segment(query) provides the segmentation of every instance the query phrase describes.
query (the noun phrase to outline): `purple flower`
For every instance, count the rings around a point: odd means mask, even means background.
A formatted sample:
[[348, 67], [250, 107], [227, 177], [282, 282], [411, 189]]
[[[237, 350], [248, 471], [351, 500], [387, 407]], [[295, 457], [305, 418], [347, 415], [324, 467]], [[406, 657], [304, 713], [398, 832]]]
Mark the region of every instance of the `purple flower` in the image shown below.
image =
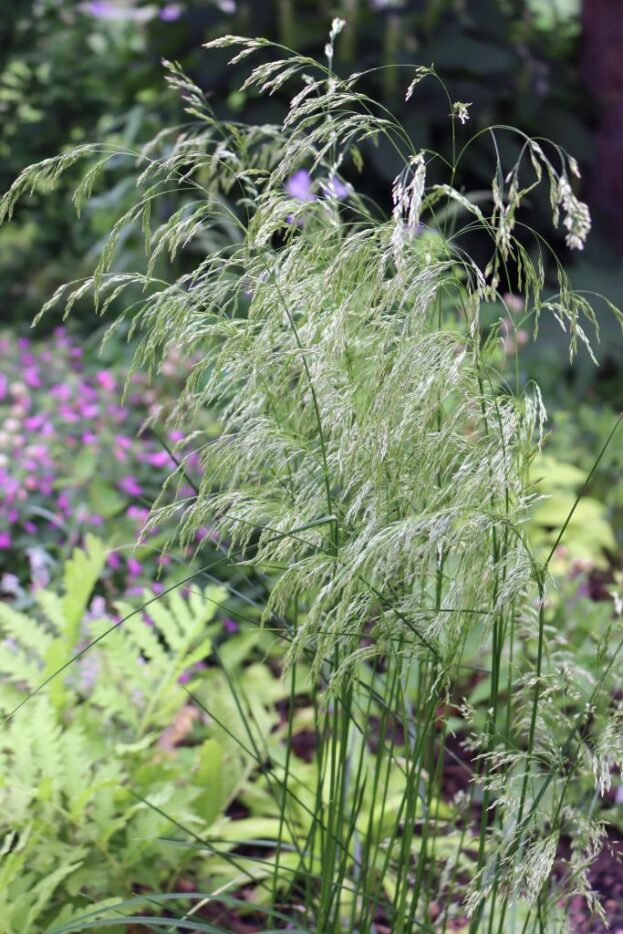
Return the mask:
[[69, 498], [66, 493], [60, 493], [57, 499], [57, 505], [61, 512], [67, 514], [70, 512], [71, 506]]
[[[126, 589], [126, 596], [131, 597], [136, 596], [143, 597], [144, 590], [142, 586], [136, 585]], [[149, 625], [153, 625], [153, 622], [146, 616], [145, 621]]]
[[182, 14], [182, 9], [180, 5], [176, 3], [169, 3], [162, 7], [159, 13], [159, 18], [164, 21], [174, 21], [180, 18]]
[[134, 557], [130, 557], [127, 561], [127, 566], [129, 575], [134, 578], [139, 576], [142, 572], [143, 568], [142, 564]]
[[119, 568], [121, 564], [120, 555], [115, 551], [111, 551], [108, 555], [106, 561], [107, 566], [111, 569], [115, 570]]
[[95, 17], [100, 19], [111, 20], [116, 20], [147, 21], [153, 18], [154, 12], [152, 8], [148, 7], [144, 8], [145, 9], [120, 6], [115, 3], [107, 2], [104, 0], [91, 0], [85, 7], [86, 12]]
[[199, 661], [195, 663], [192, 667], [182, 672], [178, 678], [178, 683], [183, 685], [188, 682], [191, 678], [194, 671], [199, 671], [204, 669], [207, 667], [204, 662]]
[[11, 536], [8, 531], [0, 531], [0, 550], [6, 550], [10, 548], [12, 543]]
[[130, 496], [141, 496], [143, 493], [143, 489], [134, 476], [130, 475], [121, 479], [118, 484], [120, 490]]
[[327, 197], [332, 197], [338, 200], [342, 200], [348, 198], [352, 191], [351, 187], [340, 180], [338, 176], [334, 175], [329, 179], [321, 183], [323, 192]]
[[304, 169], [296, 171], [286, 182], [286, 190], [291, 197], [302, 202], [311, 202], [317, 199], [312, 190], [312, 179], [310, 173]]
[[90, 14], [98, 18], [114, 18], [116, 12], [115, 8], [111, 3], [105, 2], [102, 0], [91, 0], [93, 1], [87, 4], [87, 9]]

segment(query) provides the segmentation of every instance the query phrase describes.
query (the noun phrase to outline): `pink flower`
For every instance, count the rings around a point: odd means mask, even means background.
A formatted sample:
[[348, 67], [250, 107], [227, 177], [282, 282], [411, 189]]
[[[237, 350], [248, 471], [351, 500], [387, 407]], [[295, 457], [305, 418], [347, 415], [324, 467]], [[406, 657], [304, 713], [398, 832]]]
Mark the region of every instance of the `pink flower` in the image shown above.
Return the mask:
[[[126, 595], [130, 597], [137, 596], [142, 597], [144, 590], [140, 585], [130, 587], [126, 589]], [[153, 623], [150, 624], [153, 625]]]
[[68, 513], [71, 507], [69, 498], [66, 493], [61, 493], [57, 498], [57, 505], [60, 510], [64, 513]]
[[61, 405], [59, 408], [59, 414], [62, 419], [66, 422], [72, 424], [76, 423], [80, 420], [79, 416], [71, 406], [65, 405]]
[[43, 426], [45, 422], [45, 417], [43, 414], [39, 414], [26, 418], [24, 422], [24, 426], [27, 431], [34, 432], [39, 431]]
[[50, 389], [50, 395], [54, 398], [58, 399], [62, 401], [68, 401], [72, 395], [72, 391], [69, 385], [65, 384], [57, 384]]
[[134, 476], [130, 475], [121, 479], [118, 484], [120, 490], [130, 496], [141, 496], [143, 493], [143, 489]]
[[127, 514], [128, 518], [135, 520], [142, 526], [145, 522], [149, 514], [148, 508], [132, 505], [127, 509]]
[[11, 546], [12, 542], [10, 533], [7, 531], [0, 531], [0, 550], [8, 550]]
[[172, 463], [170, 455], [165, 451], [158, 452], [148, 455], [147, 460], [150, 465], [157, 468], [162, 468]]
[[120, 557], [118, 553], [112, 550], [108, 555], [106, 561], [107, 566], [114, 571], [120, 567], [121, 563]]
[[103, 370], [98, 372], [95, 377], [97, 382], [103, 389], [111, 392], [115, 390], [116, 386], [116, 380], [113, 374], [108, 371]]
[[141, 563], [135, 557], [130, 557], [127, 561], [127, 566], [130, 577], [137, 577], [142, 573], [143, 567]]
[[31, 388], [39, 388], [43, 385], [37, 367], [32, 366], [25, 369], [23, 373], [23, 378], [26, 384]]

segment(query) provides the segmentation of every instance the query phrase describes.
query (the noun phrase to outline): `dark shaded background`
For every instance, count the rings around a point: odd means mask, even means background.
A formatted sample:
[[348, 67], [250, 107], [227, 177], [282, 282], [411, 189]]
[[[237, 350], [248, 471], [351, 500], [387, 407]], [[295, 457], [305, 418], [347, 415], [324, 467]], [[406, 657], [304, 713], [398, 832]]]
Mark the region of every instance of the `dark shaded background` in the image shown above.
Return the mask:
[[[246, 62], [236, 69], [226, 67], [227, 53], [205, 52], [201, 43], [226, 32], [267, 36], [310, 55], [321, 56], [332, 15], [342, 15], [349, 23], [340, 40], [337, 67], [342, 73], [375, 69], [366, 80], [369, 92], [392, 108], [417, 144], [450, 153], [450, 127], [445, 100], [431, 82], [407, 105], [403, 94], [414, 64], [435, 64], [455, 100], [472, 101], [472, 132], [492, 124], [513, 124], [532, 135], [552, 137], [577, 157], [583, 169], [582, 196], [591, 202], [595, 225], [588, 247], [582, 256], [567, 256], [560, 233], [552, 231], [547, 198], [535, 198], [529, 222], [554, 243], [578, 287], [602, 292], [623, 304], [623, 217], [623, 0], [532, 0], [520, 3], [509, 0], [340, 0], [184, 0], [174, 3], [121, 0], [79, 3], [62, 0], [16, 0], [6, 3], [0, 23], [0, 188], [5, 189], [23, 166], [83, 140], [110, 139], [133, 146], [164, 126], [183, 119], [177, 100], [165, 89], [160, 59], [177, 59], [210, 96], [216, 111], [248, 121], [271, 121], [281, 115], [286, 100], [260, 98], [239, 93]], [[25, 326], [57, 285], [90, 269], [98, 243], [122, 208], [133, 182], [121, 173], [109, 192], [100, 194], [78, 222], [70, 207], [69, 184], [46, 196], [37, 194], [18, 212], [18, 223], [0, 231], [0, 304], [3, 321]], [[622, 345], [609, 315], [602, 315], [604, 331], [599, 373], [584, 359], [573, 375], [566, 363], [556, 329], [545, 329], [539, 345], [526, 350], [526, 369], [550, 390], [570, 387], [623, 405]], [[385, 204], [397, 167], [390, 149], [369, 147], [363, 173], [353, 180], [359, 188]], [[484, 133], [463, 162], [463, 183], [470, 189], [488, 188], [495, 168], [490, 138]], [[120, 253], [119, 265], [133, 266], [138, 260], [139, 238], [129, 237]], [[503, 158], [513, 159], [511, 137], [500, 136]], [[89, 327], [90, 313], [86, 306], [80, 319]]]

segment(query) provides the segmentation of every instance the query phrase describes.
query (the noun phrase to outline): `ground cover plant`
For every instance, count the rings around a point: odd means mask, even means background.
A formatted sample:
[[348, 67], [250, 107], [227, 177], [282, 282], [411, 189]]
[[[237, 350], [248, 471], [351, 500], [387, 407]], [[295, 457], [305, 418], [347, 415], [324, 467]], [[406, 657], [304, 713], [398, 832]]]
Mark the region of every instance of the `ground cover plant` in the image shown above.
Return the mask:
[[[0, 336], [0, 564], [1, 592], [23, 600], [31, 588], [43, 587], [55, 579], [56, 569], [89, 532], [98, 534], [108, 545], [106, 588], [109, 595], [142, 592], [145, 585], [157, 584], [157, 572], [171, 566], [171, 558], [160, 553], [164, 535], [156, 531], [142, 549], [134, 548], [151, 504], [176, 460], [173, 450], [183, 439], [178, 431], [165, 425], [167, 407], [178, 394], [187, 364], [172, 355], [162, 371], [157, 393], [142, 374], [134, 374], [123, 405], [121, 395], [128, 373], [128, 364], [99, 356], [77, 342], [60, 326], [48, 342], [38, 343], [6, 334]], [[197, 469], [197, 458], [190, 458], [189, 471]]]
[[[48, 589], [37, 590], [36, 606], [28, 615], [0, 602], [0, 630], [3, 640], [1, 709], [15, 712], [3, 736], [0, 771], [1, 833], [3, 841], [1, 930], [7, 934], [58, 929], [96, 907], [116, 907], [119, 898], [141, 889], [157, 890], [198, 871], [218, 888], [241, 875], [245, 867], [229, 852], [241, 836], [278, 835], [278, 820], [251, 815], [233, 822], [225, 813], [233, 798], [243, 793], [256, 762], [241, 752], [242, 719], [247, 706], [235, 706], [225, 685], [219, 685], [221, 700], [211, 704], [219, 726], [186, 704], [189, 689], [201, 697], [215, 682], [202, 672], [223, 631], [215, 619], [227, 594], [222, 586], [199, 586], [183, 597], [173, 588], [156, 604], [149, 590], [141, 595], [152, 606], [149, 617], [138, 606], [119, 601], [120, 618], [113, 619], [102, 602], [92, 606], [92, 594], [104, 568], [107, 550], [102, 542], [90, 535], [83, 550], [77, 550], [65, 565], [62, 595]], [[283, 696], [283, 687], [266, 666], [258, 661], [238, 677], [233, 666], [227, 669], [237, 680], [237, 698], [254, 689], [254, 741], [266, 749], [281, 742], [274, 702]], [[202, 850], [162, 843], [171, 832], [172, 821], [205, 842]], [[73, 655], [76, 662], [44, 693], [25, 701], [43, 679]], [[210, 852], [210, 839], [218, 843], [219, 853]]]
[[[239, 798], [271, 821], [271, 831], [241, 841], [245, 878], [214, 889], [198, 871], [194, 911], [188, 891], [128, 899], [57, 928], [68, 931], [119, 924], [135, 910], [152, 929], [230, 930], [221, 909], [265, 913], [264, 930], [336, 931], [565, 931], [570, 900], [579, 895], [600, 911], [586, 874], [606, 835], [599, 804], [623, 758], [619, 678], [621, 600], [616, 590], [593, 660], [554, 634], [550, 614], [550, 566], [577, 508], [580, 489], [547, 548], [536, 549], [526, 530], [536, 495], [532, 469], [547, 416], [537, 386], [508, 386], [498, 368], [500, 323], [482, 316], [483, 306], [504, 308], [502, 293], [519, 288], [536, 324], [551, 314], [568, 333], [572, 356], [580, 343], [590, 349], [595, 315], [584, 294], [574, 293], [559, 263], [552, 283], [544, 280], [545, 241], [529, 229], [520, 210], [527, 198], [545, 197], [572, 250], [582, 248], [591, 226], [587, 209], [574, 193], [577, 163], [553, 143], [519, 135], [519, 160], [497, 167], [487, 199], [461, 189], [461, 166], [469, 147], [469, 102], [447, 100], [453, 143], [450, 157], [416, 149], [390, 112], [359, 91], [357, 74], [342, 80], [333, 71], [334, 47], [345, 23], [334, 20], [323, 64], [258, 39], [227, 37], [210, 46], [236, 48], [235, 61], [260, 56], [245, 87], [267, 93], [292, 85], [294, 95], [283, 125], [249, 126], [217, 121], [202, 94], [173, 63], [168, 72], [195, 123], [155, 140], [136, 155], [138, 201], [114, 226], [94, 275], [59, 291], [50, 302], [67, 310], [91, 290], [101, 313], [128, 292], [127, 320], [140, 339], [135, 363], [155, 375], [172, 350], [195, 361], [174, 413], [187, 426], [208, 406], [220, 416], [219, 436], [194, 439], [202, 469], [189, 493], [189, 464], [183, 459], [153, 510], [146, 529], [176, 522], [180, 542], [189, 546], [206, 526], [231, 558], [270, 578], [262, 622], [280, 641], [286, 691], [285, 743], [265, 749], [250, 735], [233, 739], [256, 763], [255, 782]], [[116, 147], [86, 145], [23, 171], [2, 204], [6, 216], [22, 194], [53, 181], [80, 158], [94, 159], [75, 196], [78, 207], [101, 182]], [[345, 167], [365, 171], [365, 148], [382, 135], [404, 162], [393, 186], [393, 213], [389, 217], [344, 180]], [[175, 255], [204, 233], [223, 244], [171, 283], [152, 274], [163, 254]], [[141, 226], [146, 241], [148, 268], [135, 274], [110, 270], [125, 228]], [[302, 766], [294, 741], [301, 724], [298, 673], [305, 666], [311, 759]], [[193, 195], [163, 223], [152, 224], [153, 207], [173, 187]], [[441, 79], [431, 67], [409, 75], [407, 102]], [[207, 843], [170, 815], [181, 845], [200, 853]], [[190, 692], [189, 700], [208, 716], [219, 692]], [[474, 235], [487, 245], [488, 259], [479, 266], [464, 246]], [[446, 165], [447, 183], [426, 184], [431, 161]], [[451, 790], [445, 777], [456, 764], [467, 778]], [[514, 131], [500, 126], [489, 134], [494, 153], [498, 136]]]

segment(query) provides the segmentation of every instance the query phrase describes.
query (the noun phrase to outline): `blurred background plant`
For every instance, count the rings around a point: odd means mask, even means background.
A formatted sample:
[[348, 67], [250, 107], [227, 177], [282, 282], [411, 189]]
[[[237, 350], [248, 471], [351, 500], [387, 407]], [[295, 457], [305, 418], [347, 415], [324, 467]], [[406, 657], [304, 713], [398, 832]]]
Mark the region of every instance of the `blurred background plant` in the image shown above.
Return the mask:
[[[436, 64], [455, 100], [471, 101], [475, 128], [501, 123], [513, 125], [534, 136], [547, 135], [575, 154], [584, 172], [597, 221], [586, 251], [571, 270], [574, 286], [606, 293], [616, 301], [622, 293], [616, 244], [621, 218], [612, 218], [617, 192], [607, 198], [599, 188], [608, 164], [617, 158], [616, 133], [603, 140], [600, 129], [617, 102], [615, 16], [598, 0], [577, 0], [357, 0], [266, 0], [181, 0], [175, 3], [134, 0], [18, 0], [6, 9], [0, 29], [0, 113], [4, 130], [0, 153], [0, 189], [4, 190], [22, 167], [89, 138], [131, 145], [182, 119], [179, 103], [165, 90], [160, 59], [176, 60], [207, 94], [219, 115], [262, 124], [283, 115], [286, 98], [278, 93], [267, 99], [240, 90], [244, 67], [225, 69], [226, 54], [201, 55], [200, 44], [220, 34], [265, 35], [312, 56], [321, 55], [330, 16], [340, 14], [350, 23], [334, 62], [339, 73], [369, 70], [364, 85], [373, 98], [381, 100], [398, 116], [416, 145], [449, 154], [452, 141], [440, 90], [434, 89], [415, 106], [402, 97], [401, 66]], [[49, 199], [35, 195], [17, 224], [0, 233], [0, 295], [4, 319], [26, 325], [57, 284], [89, 270], [99, 243], [128, 192], [123, 176], [75, 224], [66, 197], [75, 175]], [[563, 364], [555, 329], [523, 354], [528, 375], [554, 373], [547, 394], [563, 392], [570, 380], [581, 390], [623, 400], [618, 362], [622, 343], [603, 316], [606, 329], [602, 371], [597, 378], [585, 359], [574, 371]], [[382, 141], [368, 153], [365, 175], [357, 178], [357, 189], [386, 204], [397, 165], [395, 153]], [[469, 146], [461, 167], [472, 190], [487, 189], [495, 167], [485, 136]], [[533, 225], [543, 233], [547, 228], [547, 211], [535, 197]], [[135, 243], [130, 236], [117, 263], [131, 267]], [[506, 140], [501, 158], [512, 158], [515, 144]], [[87, 303], [80, 320], [90, 328]]]

